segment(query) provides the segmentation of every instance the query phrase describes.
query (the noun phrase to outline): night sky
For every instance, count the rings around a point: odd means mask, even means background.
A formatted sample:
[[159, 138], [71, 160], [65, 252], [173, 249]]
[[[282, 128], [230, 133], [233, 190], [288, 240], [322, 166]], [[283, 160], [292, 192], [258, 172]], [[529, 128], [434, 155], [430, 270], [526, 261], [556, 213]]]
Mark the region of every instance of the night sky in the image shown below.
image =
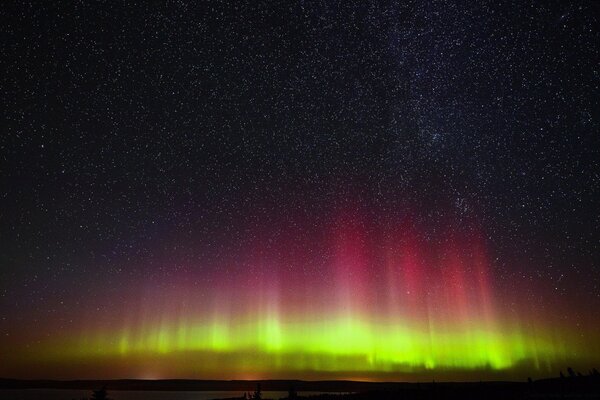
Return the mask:
[[26, 378], [202, 378], [484, 379], [556, 376], [569, 365], [584, 372], [600, 365], [600, 36], [600, 6], [593, 1], [363, 2], [331, 1], [169, 2], [162, 3], [6, 2], [0, 10], [3, 32], [1, 45], [2, 131], [0, 140], [0, 358], [0, 376]]

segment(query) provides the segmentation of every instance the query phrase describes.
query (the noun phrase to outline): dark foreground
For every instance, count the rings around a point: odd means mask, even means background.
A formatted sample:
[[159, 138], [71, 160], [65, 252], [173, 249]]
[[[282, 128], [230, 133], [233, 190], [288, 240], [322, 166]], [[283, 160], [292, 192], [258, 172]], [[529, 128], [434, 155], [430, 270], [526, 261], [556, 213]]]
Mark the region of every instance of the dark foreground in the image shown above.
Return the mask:
[[[105, 387], [110, 399], [110, 392], [127, 390], [140, 391], [233, 391], [248, 392], [248, 398], [264, 399], [268, 397], [256, 393], [257, 387], [264, 392], [276, 391], [289, 393], [285, 398], [320, 400], [421, 399], [590, 399], [600, 399], [600, 375], [588, 375], [556, 378], [525, 382], [438, 382], [416, 383], [338, 381], [307, 381], [285, 380], [247, 381], [161, 380], [91, 380], [65, 381], [0, 379], [0, 389], [77, 389], [90, 391]], [[303, 396], [301, 392], [337, 392], [341, 394], [331, 393], [307, 396]]]

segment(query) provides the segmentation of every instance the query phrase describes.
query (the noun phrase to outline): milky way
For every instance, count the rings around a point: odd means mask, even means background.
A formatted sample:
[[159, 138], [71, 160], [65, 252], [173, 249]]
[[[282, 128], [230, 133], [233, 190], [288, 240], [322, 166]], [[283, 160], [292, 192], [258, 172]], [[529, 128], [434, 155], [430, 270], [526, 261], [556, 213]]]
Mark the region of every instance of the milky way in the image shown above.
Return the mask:
[[233, 378], [480, 379], [556, 376], [569, 365], [584, 372], [600, 364], [600, 279], [599, 264], [600, 223], [599, 8], [594, 2], [508, 2], [448, 4], [444, 2], [300, 2], [267, 5], [253, 2], [146, 4], [7, 4], [0, 12], [7, 38], [2, 41], [2, 93], [5, 109], [0, 140], [0, 354], [0, 376], [32, 378]]

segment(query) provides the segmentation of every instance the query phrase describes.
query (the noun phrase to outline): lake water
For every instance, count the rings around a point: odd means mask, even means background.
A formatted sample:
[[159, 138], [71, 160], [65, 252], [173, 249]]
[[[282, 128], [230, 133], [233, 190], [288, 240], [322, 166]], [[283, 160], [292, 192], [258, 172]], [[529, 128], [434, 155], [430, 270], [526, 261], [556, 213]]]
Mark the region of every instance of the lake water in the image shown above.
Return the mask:
[[[113, 400], [205, 400], [231, 398], [236, 397], [241, 398], [245, 392], [233, 391], [108, 391], [108, 397]], [[90, 399], [92, 392], [88, 390], [41, 389], [0, 389], [0, 399], [5, 400], [71, 400]], [[268, 391], [263, 391], [262, 394], [263, 399], [278, 399], [287, 397], [288, 392]], [[320, 394], [324, 392], [299, 392], [299, 395], [307, 396]]]

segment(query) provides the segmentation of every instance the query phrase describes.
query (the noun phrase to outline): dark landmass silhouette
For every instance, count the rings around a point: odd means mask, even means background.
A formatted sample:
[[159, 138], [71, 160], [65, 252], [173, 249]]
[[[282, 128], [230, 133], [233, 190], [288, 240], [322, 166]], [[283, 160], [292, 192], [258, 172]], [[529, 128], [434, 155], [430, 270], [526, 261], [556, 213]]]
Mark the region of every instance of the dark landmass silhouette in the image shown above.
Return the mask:
[[[519, 382], [511, 381], [461, 382], [429, 382], [413, 383], [391, 382], [370, 382], [341, 380], [321, 381], [285, 380], [187, 380], [183, 379], [149, 380], [126, 379], [120, 380], [32, 380], [0, 379], [0, 389], [66, 389], [95, 390], [106, 387], [107, 392], [125, 390], [167, 391], [238, 391], [252, 394], [258, 386], [263, 392], [278, 391], [291, 393], [289, 398], [321, 400], [420, 399], [497, 399], [600, 398], [600, 375], [595, 372], [588, 375], [572, 375], [553, 378]], [[318, 395], [302, 396], [302, 392], [329, 392]]]

